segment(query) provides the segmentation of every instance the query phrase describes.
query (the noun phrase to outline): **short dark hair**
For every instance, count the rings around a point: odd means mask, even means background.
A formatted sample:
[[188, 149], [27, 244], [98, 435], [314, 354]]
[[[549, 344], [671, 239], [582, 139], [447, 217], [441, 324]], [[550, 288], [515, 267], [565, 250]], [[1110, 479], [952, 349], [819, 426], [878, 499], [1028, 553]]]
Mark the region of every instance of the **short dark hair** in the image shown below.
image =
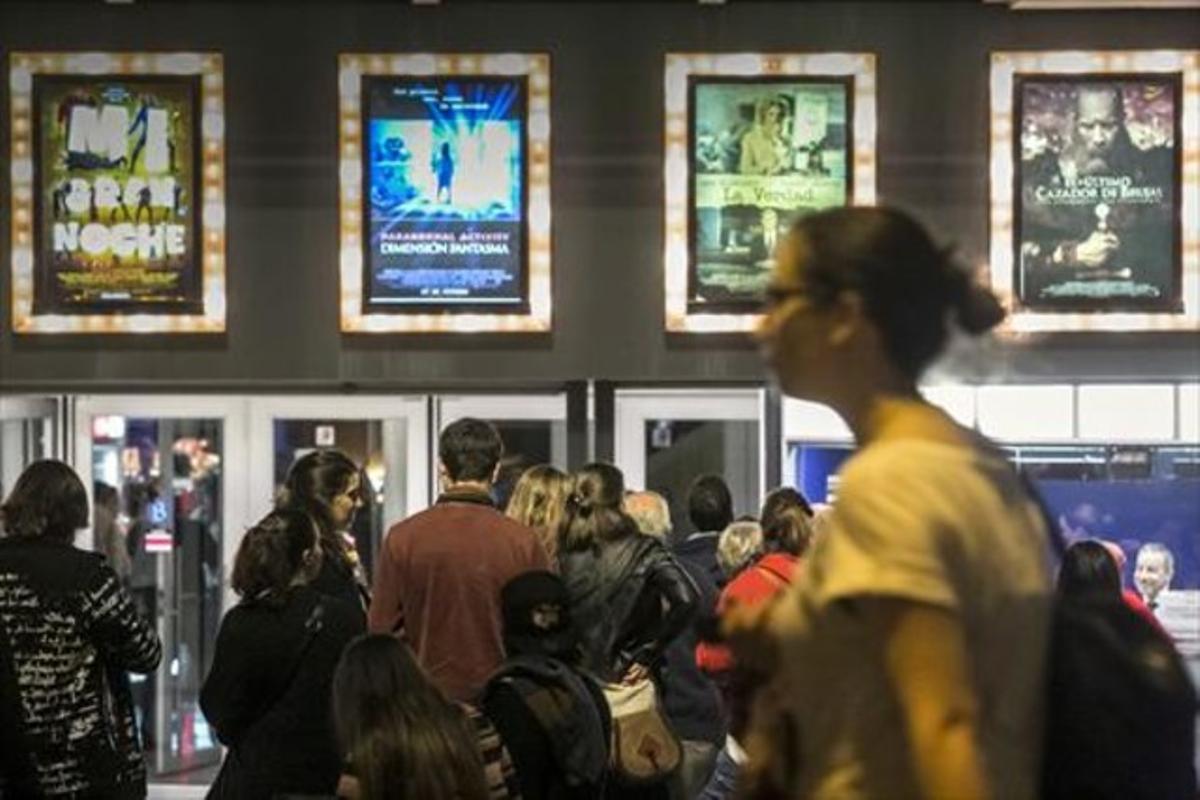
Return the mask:
[[803, 513], [810, 517], [814, 514], [811, 505], [803, 495], [793, 487], [781, 486], [769, 492], [764, 499], [760, 514], [760, 521], [765, 529], [770, 528], [774, 522], [774, 518], [786, 508], [792, 506], [799, 507]]
[[12, 537], [30, 538], [43, 537], [71, 543], [78, 530], [87, 527], [89, 519], [89, 505], [86, 489], [74, 471], [65, 463], [55, 460], [41, 460], [33, 463], [21, 473], [8, 497], [0, 507], [0, 521], [6, 534]]
[[490, 481], [503, 454], [503, 443], [497, 430], [489, 421], [473, 418], [463, 418], [453, 422], [444, 429], [439, 438], [439, 458], [452, 481]]
[[731, 493], [724, 479], [714, 473], [697, 477], [690, 486], [687, 499], [689, 518], [698, 531], [722, 531], [734, 520]]
[[317, 528], [312, 518], [302, 510], [295, 508], [275, 509], [245, 533], [237, 551], [231, 577], [231, 585], [235, 592], [245, 600], [258, 600], [271, 604], [281, 604], [285, 599], [288, 588], [304, 565], [304, 554], [319, 541]]

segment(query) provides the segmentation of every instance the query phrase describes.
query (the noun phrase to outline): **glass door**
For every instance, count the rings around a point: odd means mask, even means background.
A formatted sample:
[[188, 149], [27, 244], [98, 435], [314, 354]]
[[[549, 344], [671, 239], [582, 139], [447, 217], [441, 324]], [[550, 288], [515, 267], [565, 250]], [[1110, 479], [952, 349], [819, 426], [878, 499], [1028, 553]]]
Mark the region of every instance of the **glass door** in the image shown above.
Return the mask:
[[245, 488], [245, 400], [215, 397], [94, 396], [78, 398], [75, 408], [75, 466], [96, 504], [108, 505], [114, 513], [100, 518], [80, 541], [106, 554], [132, 593], [139, 611], [154, 621], [164, 646], [163, 662], [152, 676], [132, 676], [135, 707], [152, 781], [207, 781], [220, 761], [220, 748], [198, 708], [199, 690], [210, 666], [224, 601], [227, 572], [240, 532], [247, 523]]
[[251, 516], [256, 519], [270, 509], [274, 496], [283, 484], [294, 460], [315, 449], [332, 448], [340, 449], [362, 468], [370, 491], [364, 494], [364, 506], [355, 518], [352, 530], [367, 577], [373, 575], [375, 555], [389, 526], [428, 504], [428, 402], [425, 397], [367, 396], [275, 396], [250, 399], [251, 465]]
[[691, 482], [700, 474], [717, 474], [724, 478], [733, 496], [735, 516], [758, 513], [765, 480], [764, 412], [766, 390], [754, 389], [657, 390], [617, 390], [615, 397], [614, 461], [624, 472], [628, 489], [647, 489], [661, 493], [670, 504], [673, 530], [678, 538], [694, 532], [686, 511], [686, 495]]
[[51, 398], [15, 397], [0, 397], [0, 498], [6, 498], [20, 474], [29, 464], [41, 459], [61, 457], [61, 440], [58, 434], [57, 416], [59, 407], [57, 401]]
[[[440, 396], [434, 399], [435, 428], [438, 433], [453, 421], [465, 417], [485, 419], [495, 425], [504, 443], [504, 453], [494, 492], [497, 504], [503, 507], [521, 474], [530, 467], [539, 464], [551, 464], [563, 470], [567, 470], [567, 406], [565, 393], [549, 394], [523, 394]], [[431, 487], [437, 492], [437, 437], [433, 436], [431, 459]]]

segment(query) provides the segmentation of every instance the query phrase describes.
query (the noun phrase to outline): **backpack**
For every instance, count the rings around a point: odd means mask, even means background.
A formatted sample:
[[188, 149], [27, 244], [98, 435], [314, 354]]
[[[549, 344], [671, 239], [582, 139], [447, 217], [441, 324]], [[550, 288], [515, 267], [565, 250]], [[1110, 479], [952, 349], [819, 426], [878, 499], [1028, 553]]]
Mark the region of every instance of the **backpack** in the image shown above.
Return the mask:
[[[483, 710], [488, 711], [499, 690], [507, 688], [515, 692], [544, 734], [559, 775], [546, 789], [556, 798], [562, 792], [577, 800], [598, 800], [604, 796], [611, 758], [609, 748], [608, 723], [597, 691], [591, 680], [557, 659], [533, 654], [511, 656], [489, 680], [483, 695]], [[503, 738], [506, 731], [493, 719]]]
[[[1042, 800], [1195, 800], [1197, 789], [1194, 759], [1197, 696], [1175, 646], [1150, 623], [1121, 601], [1055, 597], [1048, 660], [1048, 688], [1042, 778]], [[1027, 477], [1021, 476], [1027, 492], [1040, 506], [1050, 540], [1061, 558], [1067, 547], [1058, 526]]]
[[1176, 649], [1152, 624], [1121, 602], [1093, 603], [1060, 599], [1054, 610], [1049, 662], [1049, 681], [1042, 797], [1046, 800], [1085, 798], [1089, 800], [1191, 800], [1196, 797], [1196, 777], [1194, 772], [1196, 695]]
[[612, 744], [611, 751], [613, 775], [618, 783], [626, 785], [644, 785], [660, 783], [668, 778], [678, 767], [682, 758], [681, 744], [667, 722], [659, 701], [656, 688], [652, 680], [647, 679], [634, 684], [603, 684], [602, 688], [610, 709], [612, 721]]

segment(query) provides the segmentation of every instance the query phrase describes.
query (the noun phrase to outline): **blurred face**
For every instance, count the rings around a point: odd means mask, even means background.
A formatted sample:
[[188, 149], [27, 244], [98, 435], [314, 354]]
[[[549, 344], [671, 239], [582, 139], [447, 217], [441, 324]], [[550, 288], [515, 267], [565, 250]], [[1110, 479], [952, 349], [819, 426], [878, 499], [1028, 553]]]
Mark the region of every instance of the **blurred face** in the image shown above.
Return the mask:
[[342, 492], [330, 499], [330, 509], [335, 525], [342, 530], [350, 526], [357, 511], [363, 504], [361, 492], [364, 490], [360, 483], [360, 477], [354, 473]]
[[1153, 599], [1166, 588], [1170, 577], [1166, 557], [1159, 553], [1150, 552], [1139, 554], [1135, 567], [1134, 580], [1139, 592], [1144, 598]]
[[815, 306], [805, 274], [805, 246], [793, 235], [788, 235], [779, 243], [773, 273], [768, 286], [762, 321], [756, 335], [764, 359], [775, 375], [783, 391], [790, 396], [806, 399], [819, 399], [819, 395], [815, 394], [818, 380], [825, 371], [828, 360], [827, 329], [828, 316], [826, 311]]
[[1102, 158], [1107, 156], [1112, 149], [1121, 125], [1119, 106], [1116, 95], [1109, 91], [1085, 90], [1080, 92], [1078, 99], [1078, 113], [1076, 121], [1076, 134], [1087, 155], [1092, 158]]

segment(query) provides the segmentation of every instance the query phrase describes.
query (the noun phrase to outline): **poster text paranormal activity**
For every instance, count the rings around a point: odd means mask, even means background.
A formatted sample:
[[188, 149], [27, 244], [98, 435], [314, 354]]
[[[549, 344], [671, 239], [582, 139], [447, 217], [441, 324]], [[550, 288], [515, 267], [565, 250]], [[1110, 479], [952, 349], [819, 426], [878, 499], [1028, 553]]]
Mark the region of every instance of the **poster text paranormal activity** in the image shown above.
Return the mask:
[[1014, 270], [1015, 301], [1028, 310], [1089, 312], [1144, 311], [1175, 313], [1182, 310], [1180, 200], [1180, 81], [1177, 75], [1104, 75], [1060, 76], [1017, 76], [1014, 88], [1018, 135], [1014, 141], [1016, 232]]
[[367, 242], [364, 263], [364, 312], [463, 310], [475, 306], [518, 312], [527, 305], [526, 120], [526, 79], [522, 77], [364, 77], [364, 108]]
[[850, 131], [852, 79], [831, 77], [788, 77], [754, 78], [696, 76], [690, 77], [690, 132], [689, 308], [694, 311], [754, 311], [762, 300], [777, 245], [798, 215], [847, 203], [851, 195]]
[[203, 310], [202, 261], [199, 254], [197, 192], [199, 76], [111, 77], [40, 75], [34, 77], [37, 262], [35, 272], [34, 311], [49, 314], [194, 314]]

